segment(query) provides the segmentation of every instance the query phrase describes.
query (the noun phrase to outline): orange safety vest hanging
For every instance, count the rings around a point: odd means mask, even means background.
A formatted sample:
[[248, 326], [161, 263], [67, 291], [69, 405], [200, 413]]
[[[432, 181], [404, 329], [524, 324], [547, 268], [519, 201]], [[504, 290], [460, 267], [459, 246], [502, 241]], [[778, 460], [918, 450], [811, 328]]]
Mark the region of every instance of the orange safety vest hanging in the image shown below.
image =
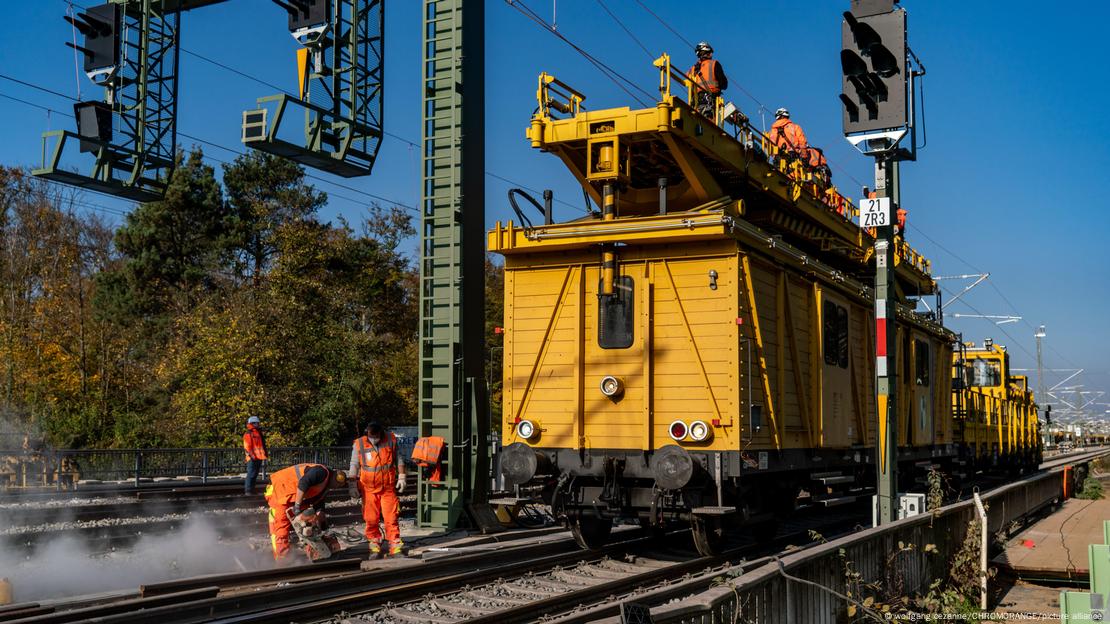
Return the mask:
[[377, 445], [370, 442], [368, 436], [363, 436], [356, 441], [359, 463], [359, 479], [364, 488], [372, 490], [395, 487], [397, 476], [395, 461], [397, 440], [395, 434], [388, 431]]
[[433, 468], [428, 478], [430, 482], [440, 482], [442, 478], [442, 464], [441, 460], [443, 451], [446, 447], [444, 438], [439, 436], [419, 437], [412, 453], [412, 461], [422, 468]]
[[699, 90], [706, 91], [714, 95], [718, 95], [721, 91], [719, 83], [716, 78], [716, 70], [718, 63], [715, 59], [700, 60], [694, 64], [688, 73], [688, 77], [694, 81], [695, 85]]

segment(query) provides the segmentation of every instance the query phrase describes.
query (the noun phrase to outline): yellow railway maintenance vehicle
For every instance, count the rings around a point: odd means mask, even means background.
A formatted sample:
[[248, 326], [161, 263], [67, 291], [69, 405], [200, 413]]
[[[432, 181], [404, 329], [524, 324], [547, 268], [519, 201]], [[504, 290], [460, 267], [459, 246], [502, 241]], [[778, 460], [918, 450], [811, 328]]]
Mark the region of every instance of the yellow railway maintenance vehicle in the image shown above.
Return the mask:
[[[874, 270], [873, 237], [854, 223], [855, 208], [821, 173], [784, 153], [718, 100], [711, 119], [691, 108], [692, 85], [663, 56], [654, 63], [660, 69], [660, 99], [654, 108], [584, 110], [585, 96], [549, 75], [539, 76], [538, 109], [526, 134], [533, 147], [560, 157], [601, 211], [573, 221], [553, 224], [549, 206], [541, 226], [517, 210], [521, 223], [499, 223], [488, 235], [488, 249], [505, 256], [503, 472], [510, 485], [545, 479], [551, 503], [584, 548], [604, 542], [615, 518], [636, 518], [649, 527], [689, 521], [699, 551], [713, 553], [727, 527], [748, 523], [773, 527], [772, 518], [802, 505], [838, 505], [872, 494], [875, 469]], [[936, 293], [928, 262], [898, 238], [895, 269], [900, 353], [899, 463], [908, 487], [925, 467], [957, 459], [963, 450], [961, 425], [953, 420], [952, 365], [956, 336], [931, 317], [915, 313], [909, 299]], [[998, 447], [1000, 461], [1028, 439], [1020, 436]], [[978, 452], [995, 448], [991, 419]], [[671, 92], [681, 83], [685, 99]]]
[[1005, 348], [987, 339], [982, 347], [976, 348], [973, 344], [961, 345], [953, 359], [953, 413], [958, 430], [957, 434], [968, 451], [961, 458], [961, 462], [969, 463], [974, 470], [1005, 470], [1016, 472], [1041, 463], [1043, 450], [1037, 408], [1026, 375], [1011, 375], [1009, 355]]

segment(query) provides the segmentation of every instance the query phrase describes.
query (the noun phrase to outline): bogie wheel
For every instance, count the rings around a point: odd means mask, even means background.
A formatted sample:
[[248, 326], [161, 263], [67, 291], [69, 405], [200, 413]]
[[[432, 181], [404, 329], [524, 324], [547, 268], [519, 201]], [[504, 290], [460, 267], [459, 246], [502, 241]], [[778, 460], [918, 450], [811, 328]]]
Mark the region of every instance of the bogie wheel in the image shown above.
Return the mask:
[[570, 520], [571, 532], [577, 544], [583, 549], [592, 550], [600, 548], [606, 544], [612, 529], [612, 520], [590, 516], [576, 516]]
[[690, 523], [695, 546], [698, 552], [704, 556], [713, 556], [720, 553], [724, 537], [723, 525], [720, 517], [714, 516], [694, 516]]

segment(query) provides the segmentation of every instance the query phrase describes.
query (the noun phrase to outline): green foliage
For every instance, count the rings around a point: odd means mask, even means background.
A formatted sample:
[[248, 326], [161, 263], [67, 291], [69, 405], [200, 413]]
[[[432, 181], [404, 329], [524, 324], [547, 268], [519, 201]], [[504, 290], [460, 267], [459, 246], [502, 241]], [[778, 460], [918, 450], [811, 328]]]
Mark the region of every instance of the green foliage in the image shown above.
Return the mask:
[[944, 504], [943, 478], [942, 474], [934, 468], [930, 468], [927, 477], [927, 509], [931, 511], [934, 518], [939, 517], [940, 511]]
[[920, 565], [924, 571], [930, 568], [929, 559], [936, 557], [939, 551], [935, 544], [926, 544], [919, 549], [915, 544], [898, 541], [886, 558], [881, 579], [868, 581], [857, 569], [844, 548], [837, 553], [842, 565], [844, 595], [863, 605], [862, 609], [855, 604], [846, 601], [844, 608], [849, 622], [875, 620], [879, 613], [885, 618], [901, 615], [903, 619], [922, 619], [922, 614], [944, 614], [948, 617], [959, 616], [961, 621], [980, 622], [978, 602], [980, 582], [979, 557], [980, 536], [978, 519], [972, 519], [960, 547], [950, 560], [944, 563], [949, 572], [946, 578], [935, 579], [924, 594], [907, 592], [902, 572], [907, 566]]
[[228, 251], [236, 275], [258, 287], [279, 251], [279, 234], [285, 226], [300, 222], [308, 222], [327, 201], [326, 195], [305, 184], [305, 174], [303, 168], [289, 160], [257, 151], [249, 151], [224, 168], [223, 180], [227, 191], [231, 230]]
[[1076, 498], [1091, 500], [1096, 500], [1104, 498], [1103, 486], [1100, 480], [1093, 477], [1087, 477], [1084, 481], [1081, 490]]
[[124, 224], [116, 233], [115, 246], [125, 258], [118, 271], [108, 271], [97, 278], [105, 288], [98, 289], [97, 306], [108, 316], [114, 316], [124, 322], [150, 324], [153, 320], [159, 329], [164, 326], [165, 316], [184, 311], [196, 304], [199, 298], [216, 287], [215, 275], [219, 268], [220, 259], [229, 241], [232, 223], [213, 169], [203, 162], [203, 153], [197, 148], [186, 157], [178, 154], [178, 166], [168, 186], [164, 200], [140, 205], [128, 215]]
[[45, 435], [54, 446], [237, 445], [247, 416], [261, 416], [272, 444], [346, 444], [371, 418], [397, 425], [415, 422], [419, 277], [413, 263], [399, 248], [415, 234], [410, 215], [398, 208], [371, 206], [360, 229], [318, 221], [317, 212], [327, 198], [307, 183], [299, 165], [253, 152], [224, 167], [222, 186], [198, 149], [181, 156], [165, 199], [137, 207], [114, 233], [92, 217], [74, 215], [62, 194], [16, 170], [0, 169], [0, 409], [5, 415], [4, 429]]
[[500, 431], [502, 419], [504, 334], [496, 333], [495, 328], [504, 326], [504, 266], [493, 262], [492, 254], [487, 254], [485, 261], [485, 296], [486, 300], [485, 319], [486, 352], [487, 356], [486, 365], [491, 416], [491, 431]]

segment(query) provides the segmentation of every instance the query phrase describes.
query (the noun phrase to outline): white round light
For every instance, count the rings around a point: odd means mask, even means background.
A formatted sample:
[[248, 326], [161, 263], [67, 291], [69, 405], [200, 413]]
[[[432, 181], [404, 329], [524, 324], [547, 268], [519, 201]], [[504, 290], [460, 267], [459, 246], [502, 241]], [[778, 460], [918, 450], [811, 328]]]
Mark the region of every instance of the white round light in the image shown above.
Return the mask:
[[689, 436], [695, 441], [705, 441], [709, 436], [711, 431], [708, 425], [703, 421], [696, 421], [691, 423], [689, 429]]
[[620, 395], [624, 389], [622, 380], [613, 376], [607, 376], [602, 379], [600, 386], [601, 392], [608, 397], [614, 397]]
[[523, 420], [517, 424], [517, 432], [518, 436], [527, 439], [531, 438], [535, 432], [535, 426], [531, 421]]

